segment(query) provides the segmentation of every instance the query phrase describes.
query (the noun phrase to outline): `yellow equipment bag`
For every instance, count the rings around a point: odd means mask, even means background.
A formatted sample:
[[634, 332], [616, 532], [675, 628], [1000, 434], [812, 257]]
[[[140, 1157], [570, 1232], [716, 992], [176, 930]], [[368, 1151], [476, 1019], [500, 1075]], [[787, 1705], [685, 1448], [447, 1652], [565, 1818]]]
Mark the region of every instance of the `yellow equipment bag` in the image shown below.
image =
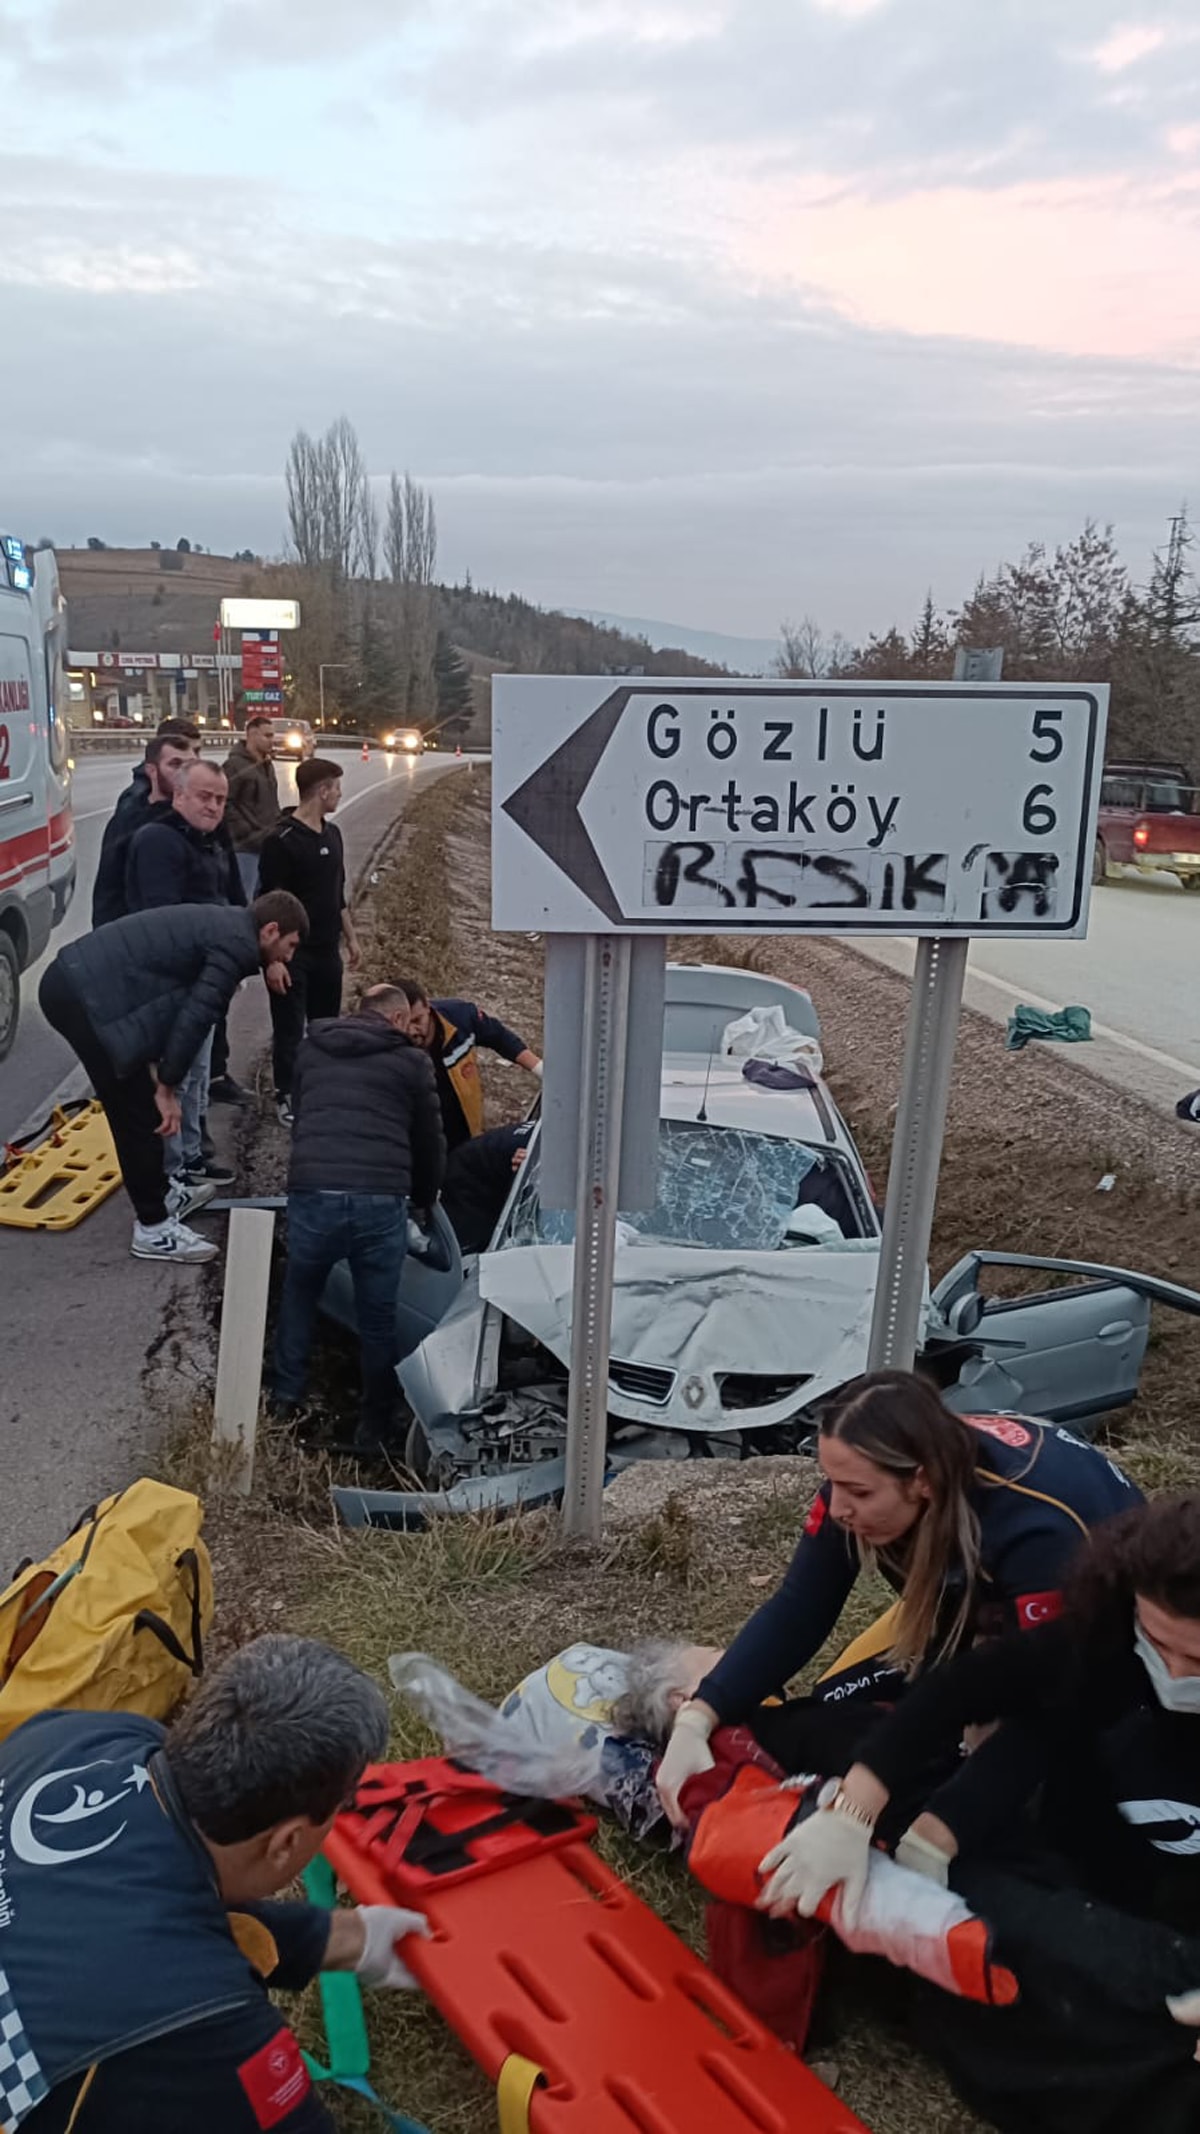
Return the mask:
[[203, 1666], [203, 1641], [212, 1621], [213, 1599], [210, 1558], [200, 1535], [204, 1509], [195, 1496], [143, 1478], [85, 1513], [69, 1539], [42, 1563], [27, 1566], [0, 1597], [0, 1740], [33, 1714], [54, 1708], [131, 1711], [156, 1719], [166, 1719]]

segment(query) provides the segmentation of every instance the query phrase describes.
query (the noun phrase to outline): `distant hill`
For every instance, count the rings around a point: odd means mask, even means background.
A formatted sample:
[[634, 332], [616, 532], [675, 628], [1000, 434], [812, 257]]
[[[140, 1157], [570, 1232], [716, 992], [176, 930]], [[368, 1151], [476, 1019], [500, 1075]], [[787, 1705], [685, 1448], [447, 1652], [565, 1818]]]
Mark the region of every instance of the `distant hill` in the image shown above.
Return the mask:
[[123, 649], [127, 651], [211, 650], [221, 600], [257, 590], [258, 566], [223, 557], [165, 550], [60, 550], [56, 552], [62, 588], [67, 601], [71, 648], [78, 650]]
[[513, 671], [573, 674], [621, 674], [639, 670], [651, 675], [691, 674], [710, 675], [723, 671], [719, 664], [677, 643], [654, 644], [647, 636], [586, 616], [539, 608], [518, 595], [481, 591], [469, 584], [439, 589], [443, 624], [456, 644]]
[[[264, 566], [219, 556], [174, 551], [61, 549], [57, 552], [61, 581], [68, 604], [71, 647], [78, 650], [202, 650], [210, 645], [222, 598], [254, 595], [265, 590]], [[479, 674], [496, 669], [553, 673], [718, 673], [721, 667], [681, 645], [655, 645], [648, 637], [586, 618], [540, 608], [517, 595], [480, 591], [469, 585], [438, 588], [442, 625]]]
[[768, 672], [780, 650], [780, 639], [742, 637], [723, 633], [693, 629], [676, 624], [590, 611], [579, 611], [585, 619], [647, 642], [656, 649], [677, 647], [702, 660], [716, 663], [732, 673], [753, 675]]

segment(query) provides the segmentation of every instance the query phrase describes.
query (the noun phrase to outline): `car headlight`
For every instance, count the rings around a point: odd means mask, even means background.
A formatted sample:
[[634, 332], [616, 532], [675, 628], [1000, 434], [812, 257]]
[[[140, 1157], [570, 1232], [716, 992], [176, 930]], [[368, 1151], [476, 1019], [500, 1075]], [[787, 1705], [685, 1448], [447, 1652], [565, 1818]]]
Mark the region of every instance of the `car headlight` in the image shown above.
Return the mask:
[[297, 731], [292, 731], [287, 736], [286, 745], [290, 748], [300, 749], [303, 744], [302, 735]]
[[402, 748], [409, 753], [417, 752], [421, 745], [421, 735], [417, 732], [409, 731], [402, 736]]
[[385, 733], [382, 738], [382, 745], [385, 751], [394, 751], [396, 747], [396, 735], [393, 733]]

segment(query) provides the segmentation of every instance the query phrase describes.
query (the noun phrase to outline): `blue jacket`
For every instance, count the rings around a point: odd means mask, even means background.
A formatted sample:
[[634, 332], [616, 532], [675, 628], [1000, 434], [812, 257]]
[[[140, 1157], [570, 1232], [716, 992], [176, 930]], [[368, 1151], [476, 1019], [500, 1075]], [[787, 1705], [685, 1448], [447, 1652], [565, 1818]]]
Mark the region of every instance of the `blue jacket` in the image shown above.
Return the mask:
[[[264, 1978], [278, 1963], [273, 1928], [280, 1914], [294, 1913], [308, 1934], [309, 1962], [292, 1967], [291, 1983], [303, 1983], [320, 1966], [329, 1919], [302, 1906], [257, 1906], [242, 1927], [221, 1898], [211, 1857], [175, 1797], [160, 1725], [129, 1714], [49, 1711], [23, 1724], [0, 1748], [0, 2029], [13, 2058], [0, 2057], [0, 2126], [55, 2126], [92, 2068], [135, 2059], [139, 2049], [205, 2024], [240, 2026], [245, 2041], [281, 2027], [267, 1999]], [[116, 2110], [118, 2095], [108, 2083], [109, 2116], [97, 2111], [96, 2125], [127, 2126], [138, 2116]], [[184, 2125], [163, 2104], [162, 2127]], [[255, 1960], [239, 1946], [238, 1930]]]
[[[973, 1612], [975, 1634], [994, 1635], [1008, 1629], [1031, 1630], [1059, 1613], [1065, 1570], [1092, 1528], [1142, 1502], [1141, 1492], [1101, 1450], [1053, 1426], [1022, 1417], [989, 1415], [964, 1418], [979, 1436], [973, 1504], [980, 1526], [981, 1558]], [[797, 1548], [780, 1587], [753, 1615], [696, 1693], [727, 1723], [736, 1722], [789, 1682], [817, 1652], [834, 1627], [862, 1567], [855, 1542], [829, 1515], [830, 1485], [826, 1482], [815, 1498]], [[964, 1590], [963, 1573], [951, 1564], [945, 1580], [945, 1612], [952, 1617]], [[902, 1579], [884, 1563], [880, 1567], [895, 1590], [902, 1590]]]
[[514, 1063], [526, 1046], [524, 1039], [471, 1002], [458, 999], [434, 999], [430, 1004], [435, 1020], [435, 1037], [432, 1053], [448, 1149], [453, 1149], [484, 1130], [483, 1092], [474, 1055], [479, 1045]]

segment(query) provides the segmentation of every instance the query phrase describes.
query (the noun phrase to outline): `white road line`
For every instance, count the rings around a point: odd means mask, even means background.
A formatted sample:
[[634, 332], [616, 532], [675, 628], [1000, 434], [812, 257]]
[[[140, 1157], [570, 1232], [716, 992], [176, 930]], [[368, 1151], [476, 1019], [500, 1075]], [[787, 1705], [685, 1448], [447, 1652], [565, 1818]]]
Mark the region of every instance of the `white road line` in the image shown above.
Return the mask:
[[[1128, 1051], [1190, 1079], [1194, 1083], [1200, 1081], [1200, 1067], [1128, 1036], [1103, 1022], [1092, 1019], [1092, 1034], [1102, 1037]], [[1060, 1004], [1025, 989], [1019, 989], [969, 963], [968, 982], [974, 979], [1003, 993], [1015, 1004], [1026, 1004], [1047, 1012], [1056, 1012]]]

